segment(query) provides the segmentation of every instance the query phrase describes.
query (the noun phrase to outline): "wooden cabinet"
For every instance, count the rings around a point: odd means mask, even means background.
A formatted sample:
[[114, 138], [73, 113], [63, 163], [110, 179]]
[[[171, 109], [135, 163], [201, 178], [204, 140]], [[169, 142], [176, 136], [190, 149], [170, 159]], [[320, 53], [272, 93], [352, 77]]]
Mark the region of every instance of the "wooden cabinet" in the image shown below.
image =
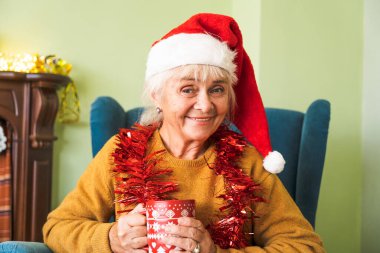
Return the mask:
[[10, 72], [0, 72], [0, 117], [10, 124], [12, 133], [12, 143], [11, 147], [12, 163], [11, 167], [12, 187], [12, 240], [31, 241], [42, 241], [42, 227], [50, 210], [51, 200], [52, 162], [53, 142], [57, 139], [54, 135], [54, 124], [59, 105], [57, 90], [68, 84], [72, 80], [65, 76], [50, 74], [30, 74]]

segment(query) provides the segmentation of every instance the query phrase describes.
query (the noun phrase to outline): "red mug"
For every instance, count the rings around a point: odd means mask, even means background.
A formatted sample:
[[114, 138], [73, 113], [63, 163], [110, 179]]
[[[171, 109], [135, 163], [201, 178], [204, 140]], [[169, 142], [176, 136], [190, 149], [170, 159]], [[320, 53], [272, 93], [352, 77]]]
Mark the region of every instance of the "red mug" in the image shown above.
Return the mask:
[[171, 250], [175, 248], [175, 246], [165, 245], [167, 244], [162, 243], [161, 239], [167, 236], [165, 229], [166, 225], [171, 224], [178, 224], [178, 218], [183, 217], [195, 217], [195, 200], [169, 200], [157, 201], [151, 200], [146, 203], [147, 231], [147, 237], [148, 241], [149, 253], [167, 253]]

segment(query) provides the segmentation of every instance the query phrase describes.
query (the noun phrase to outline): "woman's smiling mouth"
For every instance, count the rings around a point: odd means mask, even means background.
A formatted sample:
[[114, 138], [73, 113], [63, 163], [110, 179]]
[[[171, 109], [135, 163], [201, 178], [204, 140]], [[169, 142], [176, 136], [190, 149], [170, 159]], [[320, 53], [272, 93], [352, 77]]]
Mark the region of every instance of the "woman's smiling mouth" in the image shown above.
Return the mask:
[[201, 122], [205, 122], [209, 121], [214, 117], [185, 117], [195, 121]]

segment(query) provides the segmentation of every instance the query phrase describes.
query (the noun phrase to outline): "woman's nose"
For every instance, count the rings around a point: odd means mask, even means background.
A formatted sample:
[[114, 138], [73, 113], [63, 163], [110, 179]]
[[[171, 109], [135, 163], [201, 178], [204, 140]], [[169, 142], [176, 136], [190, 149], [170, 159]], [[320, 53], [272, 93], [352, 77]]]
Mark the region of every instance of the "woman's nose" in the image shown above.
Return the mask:
[[204, 113], [208, 113], [209, 112], [213, 109], [213, 105], [211, 101], [208, 93], [206, 92], [200, 92], [197, 97], [197, 100], [194, 106], [194, 109], [200, 110]]

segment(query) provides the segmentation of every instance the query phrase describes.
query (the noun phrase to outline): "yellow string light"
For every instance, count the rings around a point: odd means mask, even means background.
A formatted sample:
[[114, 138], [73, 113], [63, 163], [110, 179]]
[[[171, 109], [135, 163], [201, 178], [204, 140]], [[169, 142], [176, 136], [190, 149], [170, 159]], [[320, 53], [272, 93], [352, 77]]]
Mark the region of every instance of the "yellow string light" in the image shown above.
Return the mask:
[[[6, 54], [0, 52], [0, 71], [10, 71], [28, 73], [49, 73], [68, 76], [72, 68], [72, 65], [54, 55], [42, 56], [35, 54]], [[78, 93], [75, 84], [71, 81], [60, 93], [60, 105], [57, 117], [59, 122], [68, 123], [78, 122], [80, 114], [80, 107]]]

